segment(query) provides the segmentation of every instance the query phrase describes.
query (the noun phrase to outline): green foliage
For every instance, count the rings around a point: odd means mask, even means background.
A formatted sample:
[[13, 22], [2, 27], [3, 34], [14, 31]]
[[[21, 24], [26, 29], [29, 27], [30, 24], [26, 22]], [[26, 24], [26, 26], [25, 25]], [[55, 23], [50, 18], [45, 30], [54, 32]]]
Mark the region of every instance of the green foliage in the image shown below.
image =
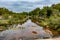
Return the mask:
[[56, 9], [60, 11], [60, 4], [54, 4], [53, 3], [52, 8]]
[[55, 30], [59, 32], [60, 32], [60, 4], [54, 4], [50, 7], [46, 6], [47, 7], [43, 7], [43, 9], [37, 8], [29, 12], [16, 13], [8, 10], [9, 9], [4, 8], [0, 8], [0, 25], [6, 27], [7, 29], [8, 26], [7, 25], [20, 24], [24, 24], [22, 23], [26, 22], [26, 19], [27, 21], [30, 17], [31, 20], [39, 25], [45, 26], [45, 23], [48, 27], [49, 28]]

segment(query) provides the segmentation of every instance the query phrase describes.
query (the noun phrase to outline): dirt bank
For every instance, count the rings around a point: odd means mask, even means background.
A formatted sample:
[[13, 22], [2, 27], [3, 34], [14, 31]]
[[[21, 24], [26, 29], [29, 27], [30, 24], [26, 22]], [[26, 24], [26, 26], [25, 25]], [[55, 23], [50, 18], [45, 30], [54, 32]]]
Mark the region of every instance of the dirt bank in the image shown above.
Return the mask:
[[34, 39], [37, 40], [60, 40], [60, 37], [56, 37], [58, 38], [54, 38], [46, 39]]

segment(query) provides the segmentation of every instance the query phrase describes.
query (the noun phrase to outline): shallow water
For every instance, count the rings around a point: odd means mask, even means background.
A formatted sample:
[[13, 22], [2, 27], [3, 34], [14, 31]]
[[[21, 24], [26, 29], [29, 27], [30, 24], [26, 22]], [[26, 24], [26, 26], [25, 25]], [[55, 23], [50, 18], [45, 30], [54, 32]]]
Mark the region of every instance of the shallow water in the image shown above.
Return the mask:
[[[41, 38], [39, 39], [48, 38], [52, 38], [52, 34], [47, 33], [42, 29], [44, 28], [37, 25], [30, 20], [28, 20], [28, 21], [21, 25], [20, 26], [24, 27], [24, 29], [16, 30], [6, 30], [2, 32], [1, 32], [0, 36], [0, 40], [2, 39], [3, 40], [17, 40], [21, 39], [26, 40], [34, 40], [36, 38]], [[16, 26], [19, 28], [19, 25]], [[14, 26], [15, 26], [15, 25], [14, 24]], [[13, 26], [13, 28], [14, 28], [14, 27]]]

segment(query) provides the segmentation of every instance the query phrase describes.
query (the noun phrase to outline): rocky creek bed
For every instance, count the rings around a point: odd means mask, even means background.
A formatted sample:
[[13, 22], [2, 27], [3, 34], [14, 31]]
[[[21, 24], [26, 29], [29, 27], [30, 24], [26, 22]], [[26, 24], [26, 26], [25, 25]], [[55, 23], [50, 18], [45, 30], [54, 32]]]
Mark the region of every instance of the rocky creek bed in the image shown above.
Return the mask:
[[[18, 24], [17, 26], [15, 25], [11, 28], [15, 29], [13, 28], [17, 29], [23, 27], [25, 29], [21, 30], [23, 29], [17, 30], [6, 30], [2, 32], [0, 32], [0, 40], [9, 40], [11, 39], [14, 40], [12, 39], [16, 40], [20, 40], [21, 38], [19, 37], [22, 37], [23, 40], [60, 40], [60, 37], [54, 37], [53, 39], [52, 35], [53, 36], [52, 32], [46, 29], [45, 31], [43, 28], [44, 27], [39, 26], [31, 21], [32, 20], [28, 20], [27, 22], [22, 25]], [[48, 38], [50, 39], [47, 39]]]

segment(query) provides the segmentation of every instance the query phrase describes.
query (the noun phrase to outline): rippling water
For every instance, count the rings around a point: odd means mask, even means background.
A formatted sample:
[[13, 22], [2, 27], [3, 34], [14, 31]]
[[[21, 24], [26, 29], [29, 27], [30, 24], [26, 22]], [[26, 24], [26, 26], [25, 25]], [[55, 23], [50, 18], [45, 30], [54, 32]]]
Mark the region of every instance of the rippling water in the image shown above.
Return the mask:
[[[51, 38], [52, 36], [52, 34], [46, 33], [43, 29], [43, 28], [39, 26], [32, 22], [30, 21], [32, 20], [28, 20], [28, 21], [21, 25], [20, 26], [26, 27], [24, 29], [20, 30], [6, 30], [2, 32], [1, 32], [0, 36], [0, 40], [2, 39], [3, 40], [17, 40], [21, 39], [26, 40], [34, 40], [34, 38], [42, 38], [40, 39], [45, 38]], [[17, 27], [19, 26], [18, 24]]]

